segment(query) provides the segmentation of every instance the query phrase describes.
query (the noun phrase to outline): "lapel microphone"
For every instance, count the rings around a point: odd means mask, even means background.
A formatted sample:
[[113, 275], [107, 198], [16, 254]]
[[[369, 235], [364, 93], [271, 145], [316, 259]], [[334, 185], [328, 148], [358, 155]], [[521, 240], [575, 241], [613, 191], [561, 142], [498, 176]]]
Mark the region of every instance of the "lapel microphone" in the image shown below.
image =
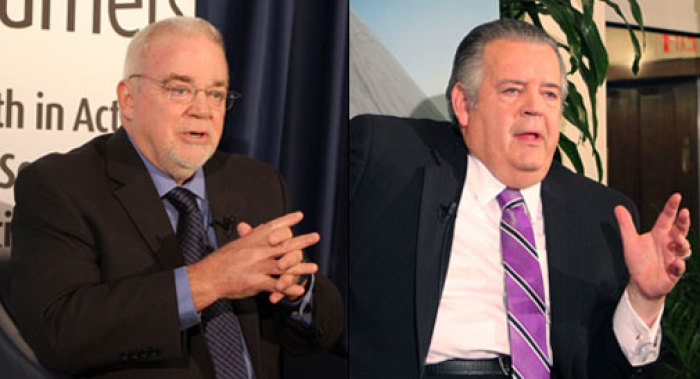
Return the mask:
[[235, 216], [225, 216], [218, 220], [213, 220], [213, 226], [221, 228], [224, 232], [227, 237], [232, 236], [236, 229], [237, 220]]
[[454, 201], [449, 204], [443, 204], [439, 206], [438, 214], [440, 221], [444, 221], [455, 216], [456, 215], [457, 207], [457, 202]]

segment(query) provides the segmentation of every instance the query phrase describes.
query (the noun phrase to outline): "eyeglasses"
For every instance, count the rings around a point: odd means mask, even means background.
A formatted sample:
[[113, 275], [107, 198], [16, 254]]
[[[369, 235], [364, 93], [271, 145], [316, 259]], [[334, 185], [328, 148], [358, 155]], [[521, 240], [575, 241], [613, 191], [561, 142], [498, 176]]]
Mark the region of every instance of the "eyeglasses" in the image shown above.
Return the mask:
[[196, 88], [189, 83], [178, 81], [162, 81], [143, 74], [133, 74], [127, 79], [140, 78], [150, 80], [167, 91], [169, 100], [179, 103], [190, 103], [201, 90], [205, 95], [210, 105], [217, 108], [225, 107], [226, 110], [231, 109], [235, 100], [241, 97], [241, 94], [234, 91], [228, 91], [222, 88], [216, 88], [202, 89]]

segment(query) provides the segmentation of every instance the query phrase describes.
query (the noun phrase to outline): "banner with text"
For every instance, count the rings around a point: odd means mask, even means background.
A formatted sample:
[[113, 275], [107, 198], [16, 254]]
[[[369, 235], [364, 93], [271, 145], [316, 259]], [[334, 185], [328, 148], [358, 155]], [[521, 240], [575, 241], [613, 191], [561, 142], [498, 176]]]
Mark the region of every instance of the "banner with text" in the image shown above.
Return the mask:
[[158, 20], [178, 15], [195, 16], [195, 0], [133, 0], [129, 1], [107, 0], [78, 1], [74, 0], [0, 0], [0, 38], [3, 53], [0, 59], [0, 259], [8, 257], [11, 247], [11, 221], [14, 202], [13, 187], [19, 170], [28, 163], [50, 152], [65, 152], [100, 134], [114, 132], [120, 125], [116, 95], [116, 86], [122, 75], [124, 57], [129, 40], [141, 27]]

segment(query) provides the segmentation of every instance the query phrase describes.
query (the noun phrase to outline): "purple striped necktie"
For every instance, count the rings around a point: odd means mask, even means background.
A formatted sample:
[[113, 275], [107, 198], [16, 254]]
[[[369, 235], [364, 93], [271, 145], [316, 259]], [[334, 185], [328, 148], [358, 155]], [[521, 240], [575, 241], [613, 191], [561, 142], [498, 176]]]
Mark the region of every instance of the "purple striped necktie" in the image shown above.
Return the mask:
[[506, 188], [497, 197], [502, 213], [500, 227], [502, 258], [506, 276], [507, 314], [513, 377], [529, 379], [550, 378], [551, 361], [547, 348], [545, 299], [543, 282], [530, 219], [526, 212], [524, 201], [519, 190]]
[[[234, 313], [230, 300], [220, 299], [203, 310], [202, 317], [207, 343], [211, 354], [217, 379], [234, 379], [249, 378], [244, 356], [242, 333], [238, 320]], [[179, 215], [176, 235], [177, 235], [184, 258], [186, 264], [191, 264], [203, 258], [206, 250], [205, 231], [200, 211], [193, 193], [183, 187], [176, 187], [165, 195], [166, 199], [177, 208]]]

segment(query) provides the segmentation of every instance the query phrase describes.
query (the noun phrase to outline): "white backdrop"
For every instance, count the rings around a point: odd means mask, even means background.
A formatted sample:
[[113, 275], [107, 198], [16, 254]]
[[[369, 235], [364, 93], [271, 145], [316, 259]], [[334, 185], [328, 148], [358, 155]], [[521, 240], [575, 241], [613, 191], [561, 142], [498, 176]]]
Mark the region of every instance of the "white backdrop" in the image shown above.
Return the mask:
[[180, 14], [195, 16], [195, 0], [79, 0], [0, 0], [0, 258], [8, 258], [11, 247], [10, 232], [14, 201], [13, 188], [18, 170], [25, 164], [49, 152], [65, 152], [102, 133], [112, 132], [119, 127], [116, 85], [121, 78], [124, 56], [130, 37], [139, 29], [151, 22]]

